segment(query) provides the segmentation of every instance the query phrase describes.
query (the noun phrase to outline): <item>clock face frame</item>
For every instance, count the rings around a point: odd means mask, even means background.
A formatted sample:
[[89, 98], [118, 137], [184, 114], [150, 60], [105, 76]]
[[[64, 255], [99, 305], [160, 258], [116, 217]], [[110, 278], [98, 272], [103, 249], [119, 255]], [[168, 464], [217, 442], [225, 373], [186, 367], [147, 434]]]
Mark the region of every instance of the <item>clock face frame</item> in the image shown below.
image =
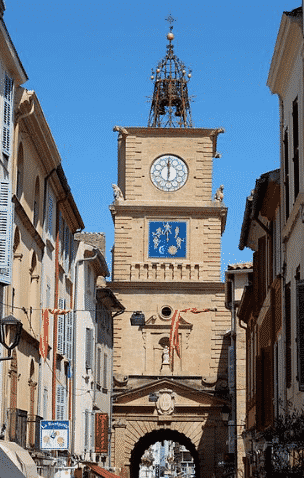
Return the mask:
[[171, 154], [167, 154], [159, 157], [154, 160], [151, 166], [150, 173], [151, 180], [155, 187], [163, 191], [169, 192], [173, 192], [178, 190], [183, 187], [187, 180], [188, 176], [188, 168], [184, 160], [177, 156]]

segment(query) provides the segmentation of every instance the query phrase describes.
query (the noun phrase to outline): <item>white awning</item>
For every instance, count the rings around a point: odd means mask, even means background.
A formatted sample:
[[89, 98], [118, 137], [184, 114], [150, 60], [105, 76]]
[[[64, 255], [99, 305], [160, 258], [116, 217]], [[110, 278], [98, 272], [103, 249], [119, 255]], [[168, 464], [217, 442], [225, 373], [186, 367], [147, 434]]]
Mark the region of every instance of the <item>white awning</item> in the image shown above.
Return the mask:
[[13, 442], [4, 441], [0, 441], [0, 478], [38, 478], [37, 468], [35, 462], [27, 451], [17, 444]]

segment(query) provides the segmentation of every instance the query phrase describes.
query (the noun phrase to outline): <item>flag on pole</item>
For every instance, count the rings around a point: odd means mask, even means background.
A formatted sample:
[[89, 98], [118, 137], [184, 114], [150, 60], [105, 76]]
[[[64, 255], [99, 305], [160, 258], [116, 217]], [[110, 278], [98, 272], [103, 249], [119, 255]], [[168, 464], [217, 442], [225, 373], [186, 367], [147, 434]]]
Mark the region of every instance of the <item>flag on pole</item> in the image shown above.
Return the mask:
[[184, 312], [191, 312], [196, 314], [204, 312], [213, 311], [217, 309], [209, 309], [211, 308], [199, 310], [196, 308], [189, 308], [180, 310], [178, 309], [174, 311], [171, 321], [170, 337], [169, 342], [169, 351], [170, 367], [173, 372], [174, 356], [174, 349], [178, 357], [181, 358], [180, 348], [179, 343], [179, 336], [178, 332], [180, 321], [181, 316], [180, 314]]

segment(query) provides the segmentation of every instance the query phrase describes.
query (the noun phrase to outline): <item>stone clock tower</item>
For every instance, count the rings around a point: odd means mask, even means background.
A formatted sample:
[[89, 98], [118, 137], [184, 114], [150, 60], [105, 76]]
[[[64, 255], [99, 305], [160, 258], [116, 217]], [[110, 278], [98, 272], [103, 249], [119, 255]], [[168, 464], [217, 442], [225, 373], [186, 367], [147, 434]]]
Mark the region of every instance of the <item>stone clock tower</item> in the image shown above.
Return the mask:
[[111, 460], [117, 474], [123, 477], [138, 476], [139, 465], [145, 449], [157, 441], [170, 440], [184, 444], [194, 457], [196, 477], [222, 476], [218, 464], [226, 451], [227, 427], [221, 419], [221, 409], [227, 401], [227, 356], [229, 317], [224, 305], [224, 285], [220, 280], [220, 256], [221, 236], [224, 230], [227, 212], [223, 202], [222, 188], [212, 199], [212, 162], [217, 153], [217, 139], [223, 129], [193, 128], [191, 120], [187, 86], [190, 76], [174, 54], [172, 41], [174, 37], [171, 29], [168, 38], [167, 54], [157, 67], [155, 75], [154, 91], [148, 127], [114, 127], [118, 134], [118, 185], [113, 185], [114, 201], [110, 207], [115, 227], [115, 244], [113, 254], [113, 278], [110, 286], [126, 308], [125, 312], [114, 319], [113, 412], [111, 446]]

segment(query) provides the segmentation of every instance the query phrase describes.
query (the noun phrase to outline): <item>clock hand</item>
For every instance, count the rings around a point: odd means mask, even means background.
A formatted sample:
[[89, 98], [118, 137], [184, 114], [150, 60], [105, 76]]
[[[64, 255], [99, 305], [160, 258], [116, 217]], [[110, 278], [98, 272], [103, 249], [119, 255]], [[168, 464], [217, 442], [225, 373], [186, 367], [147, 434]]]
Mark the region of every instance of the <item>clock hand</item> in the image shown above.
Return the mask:
[[170, 161], [168, 158], [167, 167], [167, 180], [169, 180], [170, 174]]

